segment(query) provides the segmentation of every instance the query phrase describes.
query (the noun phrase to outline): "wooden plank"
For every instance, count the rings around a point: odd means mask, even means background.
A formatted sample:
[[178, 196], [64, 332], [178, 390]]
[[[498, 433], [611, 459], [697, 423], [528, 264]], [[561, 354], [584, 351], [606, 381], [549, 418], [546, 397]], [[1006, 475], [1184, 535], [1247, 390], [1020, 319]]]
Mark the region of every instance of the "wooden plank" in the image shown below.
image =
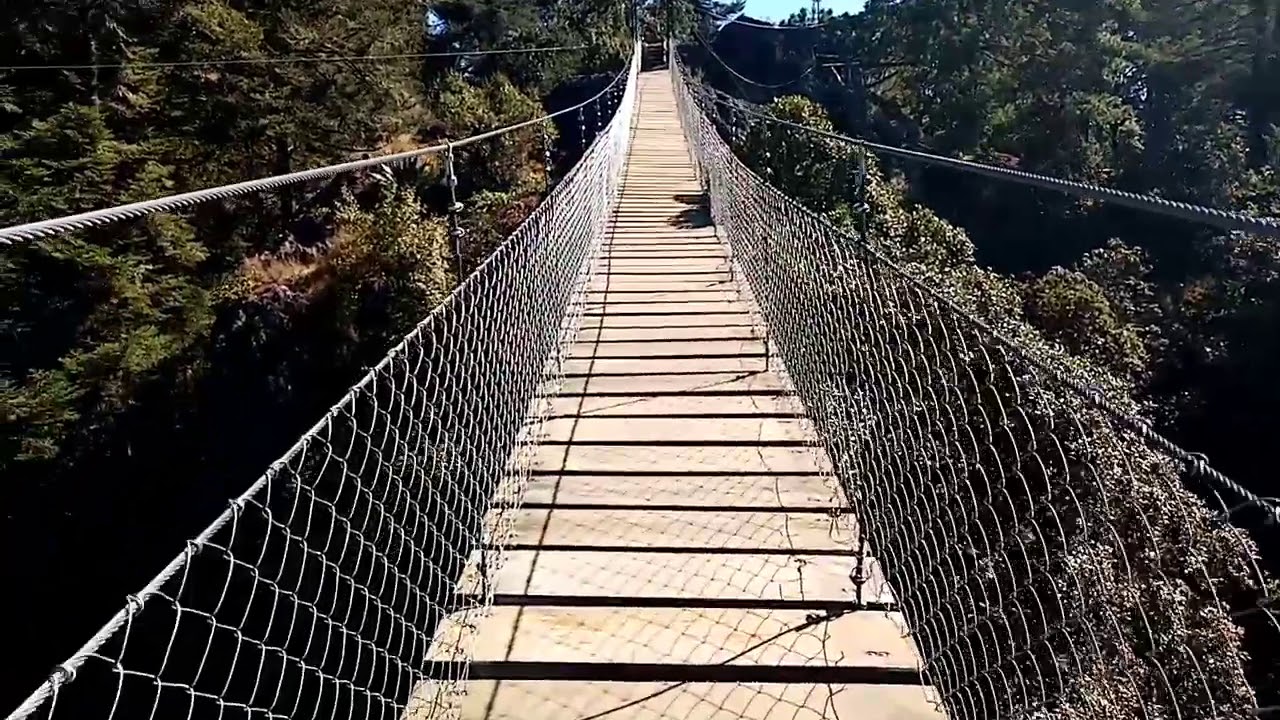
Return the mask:
[[719, 395], [679, 395], [657, 396], [634, 395], [585, 397], [581, 396], [560, 396], [550, 399], [549, 411], [550, 419], [566, 417], [708, 417], [731, 418], [770, 416], [784, 419], [802, 416], [803, 409], [795, 398], [787, 396], [759, 394], [746, 394], [740, 395], [723, 394]]
[[649, 471], [765, 473], [823, 472], [828, 469], [809, 447], [746, 446], [742, 447], [707, 446], [703, 447], [638, 446], [611, 446], [605, 445], [571, 446], [544, 445], [533, 453], [532, 468], [536, 470], [574, 470], [603, 473], [619, 470], [644, 470]]
[[737, 353], [720, 356], [652, 357], [630, 357], [626, 358], [606, 357], [570, 358], [563, 363], [563, 372], [567, 375], [587, 374], [600, 377], [623, 375], [651, 375], [655, 374], [672, 375], [690, 374], [759, 372], [764, 370], [765, 358], [762, 353]]
[[740, 326], [751, 323], [751, 315], [744, 311], [731, 313], [717, 312], [674, 314], [634, 313], [623, 314], [610, 312], [603, 316], [597, 312], [585, 312], [582, 320], [582, 329], [632, 327], [671, 328], [686, 327], [707, 327], [712, 328], [727, 325]]
[[724, 325], [717, 327], [677, 327], [616, 325], [607, 327], [593, 327], [579, 336], [579, 343], [600, 341], [613, 342], [629, 341], [678, 340], [698, 339], [709, 340], [741, 337], [745, 335], [760, 335], [749, 319], [744, 319], [737, 323]]
[[[816, 621], [805, 611], [684, 608], [530, 608], [498, 607], [482, 622], [474, 644], [474, 661], [620, 662], [755, 665], [862, 666], [918, 669], [918, 661], [899, 613], [858, 612]], [[463, 628], [447, 625], [442, 632], [464, 632]], [[450, 659], [443, 654], [428, 659]]]
[[[936, 720], [946, 717], [932, 707], [933, 699], [925, 689], [907, 686], [865, 685], [828, 685], [811, 682], [787, 684], [729, 683], [643, 683], [487, 680], [471, 682], [470, 691], [460, 707], [459, 720], [656, 720], [669, 718], [683, 720], [822, 720], [827, 717], [848, 720]], [[406, 711], [406, 720], [425, 720], [430, 704], [426, 693], [416, 693]]]
[[809, 681], [826, 684], [919, 685], [922, 680], [919, 669], [878, 665], [810, 665], [793, 663], [761, 664], [662, 662], [531, 660], [504, 660], [477, 660], [465, 663], [454, 661], [428, 661], [422, 670], [426, 677], [444, 679], [460, 677], [464, 674], [475, 680], [529, 681], [534, 680], [639, 682], [711, 682], [741, 684], [748, 683], [784, 684]]
[[809, 437], [799, 420], [773, 417], [706, 417], [676, 418], [660, 416], [648, 417], [589, 417], [557, 418], [549, 420], [540, 428], [540, 438], [544, 441], [565, 442], [603, 442], [622, 440], [661, 443], [665, 440], [678, 439], [684, 442], [732, 441], [765, 443], [780, 440], [808, 441]]
[[721, 504], [832, 507], [844, 505], [832, 479], [823, 475], [775, 475], [699, 474], [695, 472], [664, 476], [657, 475], [641, 478], [626, 475], [549, 473], [531, 476], [524, 492], [524, 499], [529, 502], [611, 502], [629, 505], [648, 503], [669, 505], [681, 502], [698, 506]]
[[719, 372], [708, 374], [601, 376], [566, 378], [560, 390], [563, 394], [580, 393], [622, 393], [632, 395], [666, 394], [699, 391], [714, 393], [776, 391], [791, 391], [776, 374], [759, 371], [746, 372]]
[[616, 314], [707, 313], [717, 314], [724, 313], [742, 314], [750, 311], [750, 306], [738, 298], [710, 301], [668, 300], [657, 300], [638, 302], [633, 301], [629, 298], [614, 298], [605, 300], [591, 299], [584, 306], [586, 311], [602, 313], [607, 316]]
[[[490, 569], [490, 589], [495, 593], [573, 596], [602, 595], [621, 597], [678, 597], [688, 600], [689, 605], [702, 606], [711, 598], [763, 598], [797, 600], [851, 601], [857, 598], [857, 584], [852, 580], [855, 558], [833, 555], [741, 553], [647, 553], [592, 551], [548, 552], [533, 549], [504, 552], [500, 565]], [[892, 604], [893, 596], [875, 558], [868, 556], [863, 560], [862, 602]], [[471, 559], [458, 592], [465, 594], [484, 592], [479, 578], [477, 558]]]
[[759, 549], [768, 551], [791, 548], [821, 550], [852, 549], [857, 545], [849, 519], [773, 511], [726, 513], [695, 511], [672, 512], [641, 509], [580, 511], [576, 510], [536, 510], [521, 509], [504, 511], [512, 525], [511, 543], [581, 546], [585, 549], [601, 546], [706, 548], [711, 553], [727, 550]]
[[602, 342], [593, 338], [583, 339], [570, 348], [570, 357], [575, 358], [634, 356], [658, 356], [713, 354], [759, 354], [765, 351], [763, 340], [746, 333], [736, 338], [722, 339], [694, 337], [676, 340], [657, 337], [632, 342], [616, 341]]

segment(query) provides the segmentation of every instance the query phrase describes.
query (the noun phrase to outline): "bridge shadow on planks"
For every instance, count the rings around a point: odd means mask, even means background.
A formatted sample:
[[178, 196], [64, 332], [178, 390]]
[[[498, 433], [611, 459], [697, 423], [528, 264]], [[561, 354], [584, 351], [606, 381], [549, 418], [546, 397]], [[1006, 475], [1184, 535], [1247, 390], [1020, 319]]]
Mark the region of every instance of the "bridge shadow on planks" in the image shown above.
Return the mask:
[[687, 206], [673, 217], [670, 224], [674, 227], [681, 229], [694, 229], [711, 227], [713, 223], [709, 207], [707, 196], [703, 194], [677, 194], [673, 196], [674, 200]]

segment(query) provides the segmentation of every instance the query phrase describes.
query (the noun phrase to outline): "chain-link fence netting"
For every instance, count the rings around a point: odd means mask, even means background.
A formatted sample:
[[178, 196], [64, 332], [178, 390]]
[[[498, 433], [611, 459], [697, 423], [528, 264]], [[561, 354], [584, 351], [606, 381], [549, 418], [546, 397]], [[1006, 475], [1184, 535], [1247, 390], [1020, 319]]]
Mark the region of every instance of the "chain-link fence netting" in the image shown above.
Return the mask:
[[[451, 702], [450, 695], [464, 679], [472, 638], [453, 636], [447, 649], [434, 637], [441, 618], [456, 610], [455, 589], [468, 562], [486, 571], [498, 565], [510, 524], [504, 509], [517, 507], [529, 472], [530, 431], [548, 408], [543, 396], [556, 382], [581, 316], [591, 263], [616, 197], [630, 139], [639, 51], [631, 62], [618, 110], [580, 161], [517, 231], [350, 391], [330, 412], [170, 564], [11, 716], [15, 717], [188, 718], [388, 718], [437, 716]], [[429, 653], [449, 655], [460, 675], [425, 679], [423, 669]], [[487, 611], [487, 590], [464, 609], [478, 616]], [[429, 679], [436, 692], [412, 692]]]
[[[739, 132], [729, 123], [721, 131], [713, 100], [672, 61], [682, 119], [718, 226], [760, 307], [770, 341], [794, 384], [923, 658], [923, 680], [937, 688], [952, 718], [1242, 718], [1255, 716], [1275, 699], [1276, 586], [1263, 569], [1253, 534], [1275, 533], [1275, 505], [1249, 493], [1157, 434], [1127, 410], [1127, 400], [1099, 389], [1083, 367], [1038, 339], [1023, 323], [987, 312], [973, 275], [890, 259], [869, 237], [843, 230], [771, 187], [741, 162], [723, 138]], [[843, 149], [848, 166], [858, 167], [857, 147]]]

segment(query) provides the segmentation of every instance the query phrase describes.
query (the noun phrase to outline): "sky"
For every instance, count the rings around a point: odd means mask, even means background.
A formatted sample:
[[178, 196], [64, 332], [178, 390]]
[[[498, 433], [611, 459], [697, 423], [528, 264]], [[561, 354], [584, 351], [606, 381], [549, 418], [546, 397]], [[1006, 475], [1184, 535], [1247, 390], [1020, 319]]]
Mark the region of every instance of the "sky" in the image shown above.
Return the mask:
[[[778, 21], [786, 19], [793, 12], [801, 8], [810, 8], [813, 0], [747, 0], [745, 12], [752, 17], [768, 20]], [[831, 10], [836, 13], [853, 12], [861, 8], [864, 0], [822, 0], [822, 8]]]

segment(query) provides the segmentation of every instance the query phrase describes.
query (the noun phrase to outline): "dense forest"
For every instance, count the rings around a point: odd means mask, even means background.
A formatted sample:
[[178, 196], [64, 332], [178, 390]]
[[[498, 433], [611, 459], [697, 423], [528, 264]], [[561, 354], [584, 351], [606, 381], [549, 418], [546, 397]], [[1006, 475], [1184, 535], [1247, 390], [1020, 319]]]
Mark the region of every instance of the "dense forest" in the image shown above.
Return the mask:
[[[871, 3], [858, 17], [795, 17], [782, 29], [747, 18], [725, 24], [731, 5], [686, 20], [685, 64], [720, 95], [702, 94], [722, 139], [753, 172], [848, 234], [928, 283], [933, 296], [851, 252], [855, 283], [815, 283], [850, 308], [886, 302], [890, 320], [858, 339], [869, 348], [883, 342], [925, 389], [899, 388], [906, 400], [950, 397], [936, 454], [906, 443], [903, 475], [886, 462], [849, 477], [887, 576], [896, 588], [945, 588], [906, 599], [917, 646], [932, 662], [938, 685], [976, 717], [1247, 717], [1280, 701], [1274, 606], [1277, 586], [1252, 568], [1258, 549], [1274, 571], [1280, 564], [1275, 519], [1245, 507], [1228, 513], [1259, 542], [1242, 545], [1204, 521], [1224, 505], [1206, 483], [1158, 469], [1143, 441], [1116, 430], [1067, 397], [1038, 399], [1033, 367], [983, 362], [991, 339], [954, 320], [955, 307], [1015, 340], [1016, 345], [1140, 415], [1266, 497], [1277, 493], [1266, 449], [1277, 428], [1274, 374], [1280, 337], [1280, 251], [1274, 239], [1235, 234], [873, 154], [861, 186], [857, 145], [796, 129], [805, 126], [933, 153], [1268, 217], [1280, 215], [1277, 187], [1276, 8], [1236, 3], [1241, 18], [1230, 36], [1198, 41], [1190, 17], [1157, 19], [1160, 4], [1114, 12], [1090, 26], [1092, 13], [1046, 4]], [[880, 435], [858, 442], [863, 421], [853, 391], [823, 390], [827, 448], [851, 445], [849, 465], [883, 451]], [[840, 241], [808, 225], [804, 242], [781, 230], [769, 276], [823, 263], [819, 249]], [[1116, 617], [1126, 619], [1098, 633], [1121, 650], [1061, 671], [1075, 651], [1054, 626], [1087, 627]], [[1017, 439], [1007, 445], [988, 435], [978, 472], [954, 438], [1003, 416]], [[1007, 595], [979, 569], [1002, 561], [1011, 546], [1046, 558], [1012, 577]], [[1062, 607], [1062, 616], [1024, 635], [998, 629], [1023, 620], [1020, 604]], [[1026, 649], [1015, 662], [968, 656], [948, 667], [966, 641], [986, 642]], [[916, 547], [987, 535], [994, 524], [997, 547], [923, 553]], [[1079, 535], [1011, 538], [997, 528], [1051, 526], [1078, 523]], [[979, 470], [1035, 480], [1037, 491], [993, 490]], [[958, 520], [942, 507], [973, 492], [981, 507], [1011, 506]], [[1098, 465], [1115, 505], [1081, 500], [1099, 491], [1076, 473]], [[1068, 459], [1059, 467], [1026, 456], [1049, 439]], [[1044, 677], [1045, 705], [1016, 697], [1027, 677]], [[956, 352], [972, 386], [931, 356], [939, 346]], [[814, 309], [812, 334], [837, 337], [844, 326]], [[890, 436], [904, 419], [877, 405], [875, 428]], [[1215, 669], [1210, 678], [1175, 659], [1181, 653]], [[1108, 570], [1119, 566], [1138, 577], [1126, 590]], [[1208, 46], [1233, 59], [1192, 63]], [[990, 686], [965, 684], [975, 673], [1000, 675]], [[765, 198], [740, 179], [729, 194]], [[1090, 533], [1107, 524], [1118, 528], [1115, 543]], [[1160, 620], [1158, 636], [1141, 626], [1143, 611]], [[1082, 590], [1074, 573], [1106, 578]], [[961, 632], [947, 626], [950, 612], [968, 619]], [[1080, 435], [1063, 429], [1074, 418], [1090, 430]], [[799, 338], [801, 347], [823, 347], [827, 340]], [[855, 390], [868, 370], [845, 380]], [[1220, 28], [1210, 7], [1204, 27]], [[1083, 559], [1083, 547], [1108, 549]]]
[[[598, 116], [586, 113], [475, 146], [457, 155], [460, 209], [452, 208], [439, 155], [395, 171], [361, 173], [0, 248], [0, 309], [4, 586], [17, 587], [6, 651], [18, 671], [7, 674], [0, 704], [17, 702], [248, 484], [517, 225], [575, 159]], [[55, 0], [6, 6], [0, 33], [0, 226], [422, 146], [537, 117], [591, 96], [621, 68], [630, 44], [629, 4], [615, 0]], [[721, 21], [741, 4], [675, 0], [647, 3], [646, 30], [653, 39], [675, 29], [704, 79], [727, 93], [807, 121], [825, 115], [837, 130], [881, 142], [1260, 215], [1280, 214], [1280, 0], [1046, 2], [872, 1], [858, 15], [794, 16], [787, 31]], [[1264, 496], [1279, 494], [1266, 450], [1280, 429], [1280, 248], [1273, 242], [944, 171], [885, 161], [909, 223], [915, 204], [968, 231], [976, 263], [1007, 277], [1024, 314], [1044, 335], [1122, 379], [1167, 434]], [[841, 191], [829, 182], [786, 187], [819, 209], [835, 209]], [[441, 56], [440, 52], [551, 48], [539, 53]]]
[[[800, 95], [814, 101], [838, 132], [912, 149], [1259, 216], [1280, 216], [1280, 2], [1268, 0], [1053, 2], [872, 2], [858, 15], [793, 16], [780, 31], [746, 16], [724, 23], [741, 5], [723, 4], [688, 21], [690, 63], [717, 89], [758, 105]], [[1268, 449], [1280, 426], [1280, 245], [1273, 239], [1248, 236], [1051, 192], [886, 158], [906, 197], [966, 231], [975, 243], [977, 264], [1016, 280], [1027, 318], [1050, 339], [1128, 382], [1162, 432], [1263, 496], [1280, 494]], [[845, 189], [829, 185], [802, 191], [818, 205], [837, 199]]]
[[[457, 151], [458, 208], [452, 208], [442, 155], [430, 155], [411, 167], [356, 173], [1, 248], [0, 283], [6, 300], [0, 312], [3, 504], [3, 586], [16, 589], [4, 652], [16, 670], [6, 676], [0, 704], [12, 707], [85, 640], [257, 476], [521, 222], [577, 156], [610, 107], [592, 107]], [[616, 0], [373, 0], [153, 0], [60, 0], [6, 4], [0, 29], [0, 227], [149, 198], [415, 148], [522, 122], [588, 99], [623, 70], [631, 48], [630, 7]], [[543, 53], [459, 54], [560, 47]]]

